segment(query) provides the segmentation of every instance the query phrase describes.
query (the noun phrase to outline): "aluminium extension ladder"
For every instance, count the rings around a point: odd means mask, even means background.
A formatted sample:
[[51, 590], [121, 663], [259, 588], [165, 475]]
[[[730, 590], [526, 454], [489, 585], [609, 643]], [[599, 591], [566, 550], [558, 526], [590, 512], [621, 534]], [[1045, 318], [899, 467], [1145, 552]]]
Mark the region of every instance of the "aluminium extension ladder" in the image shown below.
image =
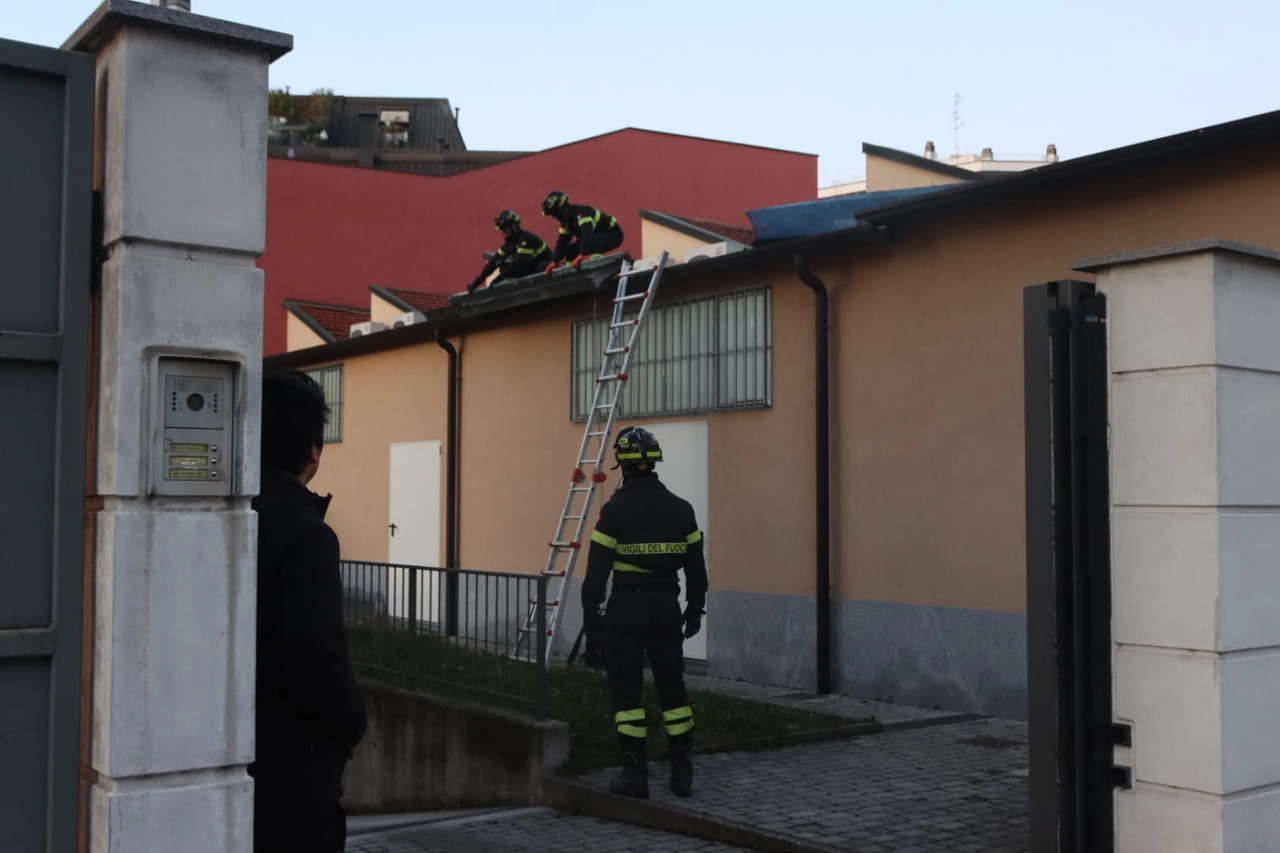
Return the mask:
[[[668, 258], [668, 252], [660, 254], [644, 292], [627, 294], [630, 276], [651, 272], [649, 268], [637, 268], [627, 259], [617, 275], [618, 283], [601, 368], [596, 380], [592, 404], [555, 535], [548, 544], [550, 549], [546, 565], [541, 574], [547, 578], [545, 633], [547, 637], [546, 660], [549, 665], [554, 655], [564, 599], [573, 575], [597, 486], [607, 479], [602, 467], [610, 449], [609, 438], [615, 425], [619, 404], [626, 386], [630, 358], [642, 330]], [[508, 657], [536, 662], [536, 645], [531, 641], [538, 629], [538, 602], [536, 596], [530, 598], [528, 614]], [[626, 318], [627, 306], [638, 299], [641, 305], [634, 317]]]

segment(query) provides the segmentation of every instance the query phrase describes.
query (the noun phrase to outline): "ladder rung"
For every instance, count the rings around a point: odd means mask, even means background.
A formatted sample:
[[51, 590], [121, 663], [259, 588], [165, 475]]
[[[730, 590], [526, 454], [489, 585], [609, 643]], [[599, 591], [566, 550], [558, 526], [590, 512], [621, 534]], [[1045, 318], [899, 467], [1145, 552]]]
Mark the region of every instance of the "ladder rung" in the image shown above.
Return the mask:
[[571, 541], [552, 541], [548, 543], [551, 548], [564, 549], [568, 548], [573, 549], [580, 549], [580, 543]]
[[629, 326], [639, 325], [639, 318], [636, 319], [624, 321], [620, 323], [611, 323], [609, 328], [621, 328]]
[[543, 570], [541, 573], [542, 575], [550, 577], [555, 576], [566, 576], [566, 570]]
[[571, 487], [571, 492], [577, 492], [590, 491], [592, 487], [586, 486], [575, 486]]
[[655, 268], [646, 267], [642, 268], [633, 267], [629, 269], [618, 273], [618, 278], [625, 278], [630, 276], [647, 272], [653, 272]]
[[629, 377], [629, 375], [625, 373], [620, 373], [618, 374], [604, 375], [597, 378], [597, 383], [600, 383], [615, 380], [626, 381]]
[[606, 431], [590, 431], [586, 434], [589, 436], [604, 436], [609, 433]]
[[[553, 601], [549, 600], [545, 602], [545, 606], [552, 607], [559, 606], [561, 600], [557, 599]], [[537, 600], [535, 596], [529, 600], [530, 605], [535, 606], [537, 605]]]
[[636, 299], [644, 299], [650, 294], [647, 290], [643, 292], [635, 294], [630, 294], [615, 298], [614, 302], [617, 303], [635, 300]]

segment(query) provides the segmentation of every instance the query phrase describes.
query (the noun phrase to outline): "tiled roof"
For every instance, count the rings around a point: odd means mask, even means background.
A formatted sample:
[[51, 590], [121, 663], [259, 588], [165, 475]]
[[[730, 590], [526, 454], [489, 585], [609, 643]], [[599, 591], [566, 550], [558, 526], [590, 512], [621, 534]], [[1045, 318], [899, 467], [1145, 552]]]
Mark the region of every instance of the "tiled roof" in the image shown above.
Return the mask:
[[348, 340], [350, 324], [370, 321], [370, 310], [355, 307], [325, 304], [296, 300], [287, 300], [284, 306], [328, 342]]
[[414, 309], [425, 313], [442, 308], [448, 307], [450, 303], [448, 296], [444, 294], [417, 291], [398, 288], [384, 288], [389, 292]]
[[690, 224], [748, 246], [753, 244], [755, 237], [754, 231], [750, 227], [730, 224], [711, 220], [696, 218], [676, 216]]

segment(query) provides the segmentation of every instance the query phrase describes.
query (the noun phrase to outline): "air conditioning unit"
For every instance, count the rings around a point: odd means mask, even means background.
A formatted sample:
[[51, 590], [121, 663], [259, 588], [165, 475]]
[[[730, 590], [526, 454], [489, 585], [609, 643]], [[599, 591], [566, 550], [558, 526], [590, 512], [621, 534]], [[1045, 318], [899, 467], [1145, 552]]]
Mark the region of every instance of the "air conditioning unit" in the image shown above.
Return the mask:
[[386, 330], [385, 324], [378, 322], [368, 321], [366, 322], [351, 324], [349, 328], [349, 337], [354, 338], [371, 334], [375, 332]]
[[392, 328], [400, 328], [422, 322], [426, 319], [423, 312], [417, 310], [413, 310], [398, 315], [392, 319]]
[[693, 248], [687, 251], [685, 255], [685, 261], [689, 262], [699, 259], [721, 257], [730, 253], [744, 251], [746, 247], [739, 243], [728, 241], [724, 241]]

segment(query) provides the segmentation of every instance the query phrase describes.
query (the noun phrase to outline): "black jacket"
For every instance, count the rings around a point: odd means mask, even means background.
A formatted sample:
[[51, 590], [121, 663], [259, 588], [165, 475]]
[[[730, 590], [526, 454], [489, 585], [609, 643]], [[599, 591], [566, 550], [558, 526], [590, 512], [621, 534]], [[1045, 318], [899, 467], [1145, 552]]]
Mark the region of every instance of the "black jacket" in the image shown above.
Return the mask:
[[558, 216], [559, 224], [558, 237], [553, 256], [556, 263], [565, 258], [568, 248], [575, 238], [580, 240], [595, 233], [605, 232], [619, 228], [616, 217], [611, 216], [594, 207], [582, 205], [568, 205]]
[[260, 494], [251, 504], [258, 514], [256, 725], [256, 761], [248, 768], [260, 797], [294, 801], [328, 801], [342, 798], [342, 772], [351, 752], [367, 730], [366, 713], [353, 674], [343, 621], [338, 537], [323, 519], [330, 499], [320, 497], [281, 470], [263, 468]]
[[704, 554], [704, 543], [692, 505], [669, 491], [655, 473], [628, 477], [603, 506], [591, 539], [586, 577], [582, 589], [582, 604], [587, 611], [597, 609], [604, 599], [606, 582], [612, 570], [615, 585], [630, 584], [669, 586], [677, 593], [679, 588], [678, 571], [684, 569], [686, 582], [686, 604], [700, 612], [704, 609], [708, 584]]
[[541, 258], [543, 265], [550, 262], [551, 252], [545, 241], [532, 232], [519, 229], [505, 240], [474, 281], [481, 282], [500, 267], [506, 266], [510, 261], [526, 260], [531, 266]]

